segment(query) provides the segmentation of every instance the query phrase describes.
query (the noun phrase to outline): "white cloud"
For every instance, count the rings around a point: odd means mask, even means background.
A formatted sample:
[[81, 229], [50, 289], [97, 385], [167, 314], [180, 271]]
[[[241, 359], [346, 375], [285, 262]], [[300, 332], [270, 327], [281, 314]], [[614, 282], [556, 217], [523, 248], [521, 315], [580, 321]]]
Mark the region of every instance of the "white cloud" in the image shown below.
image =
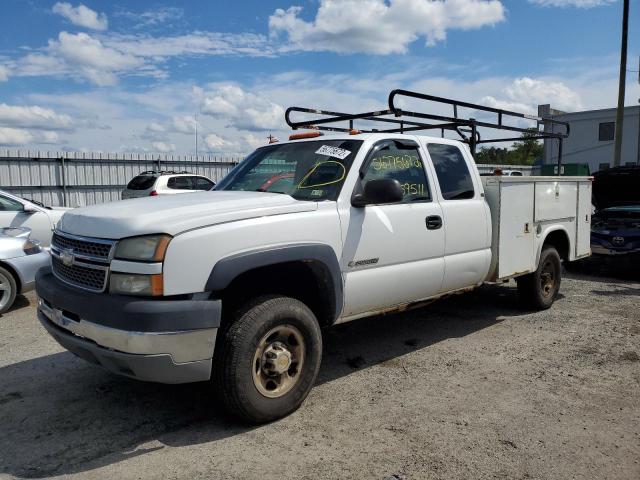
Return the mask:
[[[58, 149], [66, 144], [70, 148], [86, 147], [94, 150], [135, 152], [152, 151], [152, 142], [162, 142], [180, 154], [192, 154], [194, 150], [194, 136], [176, 132], [172, 119], [192, 116], [207, 98], [214, 113], [198, 116], [199, 150], [224, 155], [245, 154], [267, 143], [268, 133], [285, 140], [291, 132], [284, 122], [282, 107], [292, 105], [349, 112], [384, 109], [389, 88], [402, 88], [479, 103], [491, 96], [496, 105], [535, 114], [537, 103], [551, 103], [554, 107], [569, 110], [615, 107], [617, 90], [617, 70], [614, 55], [610, 57], [584, 58], [574, 62], [563, 60], [552, 65], [549, 74], [524, 77], [491, 75], [492, 68], [478, 69], [476, 65], [461, 66], [428, 59], [418, 64], [401, 64], [402, 68], [391, 68], [380, 74], [378, 69], [346, 73], [319, 73], [315, 71], [287, 71], [272, 75], [261, 75], [253, 82], [240, 84], [222, 83], [196, 85], [186, 81], [169, 81], [129, 90], [122, 86], [105, 89], [86, 88], [81, 92], [62, 94], [25, 94], [23, 101], [69, 115], [73, 120], [73, 129], [59, 131]], [[277, 105], [280, 113], [274, 117], [272, 128], [256, 130], [255, 125], [245, 125], [244, 111], [250, 106], [260, 112], [269, 112], [269, 105]], [[628, 82], [627, 105], [635, 104], [640, 94], [640, 86], [634, 82]], [[257, 115], [257, 123], [262, 126], [269, 115]], [[451, 115], [451, 107], [430, 111]], [[23, 148], [38, 148], [35, 138]], [[210, 132], [218, 136], [209, 138], [210, 148], [205, 139]], [[98, 130], [97, 124], [111, 129]], [[356, 126], [364, 127], [364, 123], [356, 121]], [[150, 127], [155, 123], [163, 128]], [[475, 72], [470, 79], [469, 70]]]
[[177, 149], [176, 148], [175, 144], [166, 142], [158, 141], [152, 143], [152, 146], [155, 151], [162, 153], [168, 153], [173, 152]]
[[162, 7], [156, 9], [139, 12], [125, 11], [117, 12], [116, 16], [127, 18], [136, 22], [134, 28], [140, 28], [153, 26], [182, 18], [184, 14], [184, 10], [182, 8], [174, 7]]
[[4, 66], [5, 65], [0, 65], [0, 82], [7, 81], [9, 77], [9, 71], [8, 67]]
[[480, 103], [496, 108], [519, 111], [537, 114], [537, 105], [550, 103], [555, 108], [566, 111], [580, 111], [583, 107], [580, 95], [568, 87], [563, 83], [558, 81], [534, 79], [527, 77], [517, 78], [503, 89], [503, 98], [488, 96], [483, 97]]
[[236, 150], [237, 148], [237, 144], [226, 139], [214, 133], [210, 133], [204, 137], [205, 145], [207, 146], [208, 150], [215, 153], [220, 152], [224, 152], [224, 153]]
[[242, 139], [247, 146], [248, 146], [250, 150], [253, 150], [264, 145], [268, 144], [268, 139], [265, 137], [256, 135], [251, 133], [248, 133], [244, 135], [243, 134]]
[[500, 0], [388, 0], [320, 0], [320, 6], [314, 19], [310, 22], [301, 18], [302, 7], [293, 6], [286, 10], [278, 9], [269, 19], [269, 27], [273, 38], [285, 33], [289, 43], [285, 50], [328, 51], [343, 53], [359, 52], [377, 54], [405, 53], [409, 45], [423, 36], [429, 46], [445, 39], [447, 31], [452, 29], [469, 30], [494, 25], [504, 20], [505, 10]]
[[57, 114], [55, 111], [37, 106], [13, 106], [2, 103], [0, 106], [0, 125], [6, 126], [23, 127], [45, 129], [70, 129], [73, 123], [71, 117], [65, 114]]
[[527, 0], [531, 3], [543, 6], [562, 7], [573, 7], [584, 8], [586, 9], [601, 6], [610, 5], [618, 0]]
[[29, 143], [33, 142], [34, 138], [29, 131], [22, 129], [0, 127], [0, 145], [25, 145]]
[[58, 2], [53, 6], [52, 11], [68, 19], [72, 24], [90, 29], [103, 31], [107, 29], [108, 25], [106, 14], [100, 14], [82, 4], [74, 8], [70, 3], [64, 2]]
[[253, 34], [228, 34], [209, 32], [198, 32], [171, 37], [154, 37], [147, 35], [102, 34], [99, 38], [83, 32], [77, 34], [61, 31], [56, 39], [50, 39], [47, 46], [18, 58], [7, 62], [8, 66], [0, 66], [0, 81], [5, 80], [10, 68], [13, 76], [67, 76], [75, 79], [81, 77], [98, 86], [114, 86], [118, 81], [119, 77], [125, 75], [164, 78], [169, 75], [161, 68], [168, 58], [177, 57], [224, 55], [273, 56], [274, 49], [267, 45], [267, 40], [264, 36]]
[[166, 128], [162, 125], [156, 122], [153, 122], [147, 126], [146, 129], [150, 132], [158, 133], [165, 132]]
[[104, 40], [107, 45], [121, 52], [142, 57], [152, 57], [158, 59], [176, 56], [197, 55], [233, 55], [264, 56], [273, 55], [273, 49], [267, 45], [267, 39], [262, 35], [247, 33], [234, 34], [230, 33], [208, 32], [198, 31], [182, 35], [163, 37], [144, 35], [121, 35], [113, 34]]
[[40, 131], [32, 132], [28, 130], [20, 128], [0, 127], [0, 145], [11, 145], [22, 146], [30, 144], [55, 144], [59, 143], [59, 138], [57, 133], [52, 131]]
[[241, 129], [256, 131], [264, 131], [284, 127], [284, 107], [268, 99], [265, 94], [260, 92], [256, 93], [247, 92], [237, 85], [231, 84], [222, 84], [216, 86], [210, 91], [203, 94], [201, 106], [201, 113], [230, 122], [231, 126]]
[[98, 86], [105, 86], [117, 84], [119, 74], [129, 72], [153, 74], [153, 70], [144, 65], [144, 60], [130, 54], [122, 52], [104, 45], [100, 40], [86, 33], [82, 32], [75, 34], [61, 31], [56, 40], [49, 40], [48, 45], [41, 53], [30, 53], [17, 61], [14, 69], [15, 75], [26, 76], [47, 76], [51, 75], [79, 77], [83, 77]]
[[187, 134], [191, 134], [195, 133], [197, 124], [194, 117], [190, 116], [173, 116], [171, 124], [173, 130], [177, 132]]
[[85, 33], [72, 34], [63, 31], [59, 33], [58, 41], [49, 41], [49, 49], [58, 54], [70, 64], [80, 67], [87, 78], [97, 85], [110, 85], [116, 82], [114, 78], [116, 72], [142, 66], [143, 61], [130, 54], [122, 53], [114, 49], [104, 46], [100, 40], [96, 39]]

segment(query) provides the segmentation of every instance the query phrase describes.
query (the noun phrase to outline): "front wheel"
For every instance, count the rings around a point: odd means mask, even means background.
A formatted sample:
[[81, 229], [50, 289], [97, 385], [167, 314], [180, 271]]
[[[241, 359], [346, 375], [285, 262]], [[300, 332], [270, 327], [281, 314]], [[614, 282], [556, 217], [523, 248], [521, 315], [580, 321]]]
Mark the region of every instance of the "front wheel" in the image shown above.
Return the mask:
[[283, 417], [298, 409], [313, 386], [319, 370], [322, 351], [322, 336], [316, 317], [306, 305], [296, 299], [280, 296], [264, 296], [256, 299], [237, 313], [235, 319], [217, 341], [213, 379], [227, 409], [234, 414], [252, 422], [263, 423]]
[[557, 251], [554, 247], [548, 246], [542, 249], [537, 270], [535, 272], [517, 278], [518, 292], [521, 300], [528, 306], [540, 310], [548, 309], [552, 306], [558, 294], [561, 281], [561, 262], [560, 257]]
[[17, 294], [17, 285], [13, 275], [9, 271], [2, 267], [0, 267], [0, 314], [4, 313], [10, 309], [14, 302]]

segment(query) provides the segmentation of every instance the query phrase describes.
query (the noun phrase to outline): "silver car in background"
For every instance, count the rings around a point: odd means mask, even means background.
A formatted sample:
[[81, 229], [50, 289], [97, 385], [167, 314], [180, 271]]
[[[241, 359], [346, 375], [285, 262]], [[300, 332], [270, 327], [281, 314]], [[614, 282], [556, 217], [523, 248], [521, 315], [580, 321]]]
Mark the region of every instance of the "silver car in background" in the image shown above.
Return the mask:
[[0, 315], [9, 310], [15, 301], [16, 295], [25, 293], [34, 288], [36, 272], [41, 268], [50, 265], [50, 254], [41, 247], [38, 241], [30, 239], [31, 230], [27, 228], [0, 228]]
[[43, 247], [48, 248], [52, 237], [52, 233], [57, 223], [65, 212], [71, 209], [66, 207], [50, 207], [36, 201], [23, 198], [4, 191], [0, 190], [0, 228], [25, 228], [30, 230], [32, 238], [36, 239], [41, 243]]

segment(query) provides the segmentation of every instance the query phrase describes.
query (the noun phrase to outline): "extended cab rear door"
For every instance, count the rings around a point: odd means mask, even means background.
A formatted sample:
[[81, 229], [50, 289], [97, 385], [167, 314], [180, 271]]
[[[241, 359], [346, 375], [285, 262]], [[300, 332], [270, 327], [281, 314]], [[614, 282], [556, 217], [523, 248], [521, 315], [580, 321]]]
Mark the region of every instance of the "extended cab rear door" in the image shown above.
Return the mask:
[[400, 182], [404, 195], [402, 203], [371, 205], [361, 208], [350, 206], [347, 215], [340, 217], [344, 220], [348, 219], [348, 224], [341, 225], [346, 234], [341, 266], [345, 276], [345, 305], [343, 316], [348, 317], [380, 310], [430, 297], [440, 292], [444, 271], [444, 232], [441, 226], [442, 212], [439, 204], [433, 197], [433, 182], [425, 167], [425, 157], [416, 141], [407, 139], [379, 140], [369, 151], [361, 168], [353, 193], [361, 192], [367, 181], [380, 178], [394, 178]]
[[489, 208], [485, 200], [483, 189], [475, 163], [469, 151], [461, 148], [457, 143], [442, 143], [426, 140], [424, 144], [430, 159], [436, 184], [436, 193], [442, 209], [445, 240], [444, 253], [444, 278], [441, 291], [446, 292], [472, 286], [484, 281], [489, 270], [491, 258], [491, 224]]

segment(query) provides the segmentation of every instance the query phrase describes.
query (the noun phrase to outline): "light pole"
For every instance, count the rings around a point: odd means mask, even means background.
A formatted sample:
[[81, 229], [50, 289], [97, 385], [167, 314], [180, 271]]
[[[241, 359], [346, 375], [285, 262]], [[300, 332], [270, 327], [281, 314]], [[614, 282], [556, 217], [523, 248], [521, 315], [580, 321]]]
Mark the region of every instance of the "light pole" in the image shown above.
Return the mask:
[[628, 34], [629, 4], [629, 0], [624, 0], [623, 11], [622, 32], [621, 53], [620, 62], [619, 85], [618, 102], [615, 129], [615, 145], [613, 166], [618, 167], [621, 163], [621, 155], [623, 128], [624, 114], [625, 89]]
[[195, 139], [195, 155], [197, 159], [198, 151], [198, 112], [196, 112], [195, 115], [195, 131], [194, 135]]

